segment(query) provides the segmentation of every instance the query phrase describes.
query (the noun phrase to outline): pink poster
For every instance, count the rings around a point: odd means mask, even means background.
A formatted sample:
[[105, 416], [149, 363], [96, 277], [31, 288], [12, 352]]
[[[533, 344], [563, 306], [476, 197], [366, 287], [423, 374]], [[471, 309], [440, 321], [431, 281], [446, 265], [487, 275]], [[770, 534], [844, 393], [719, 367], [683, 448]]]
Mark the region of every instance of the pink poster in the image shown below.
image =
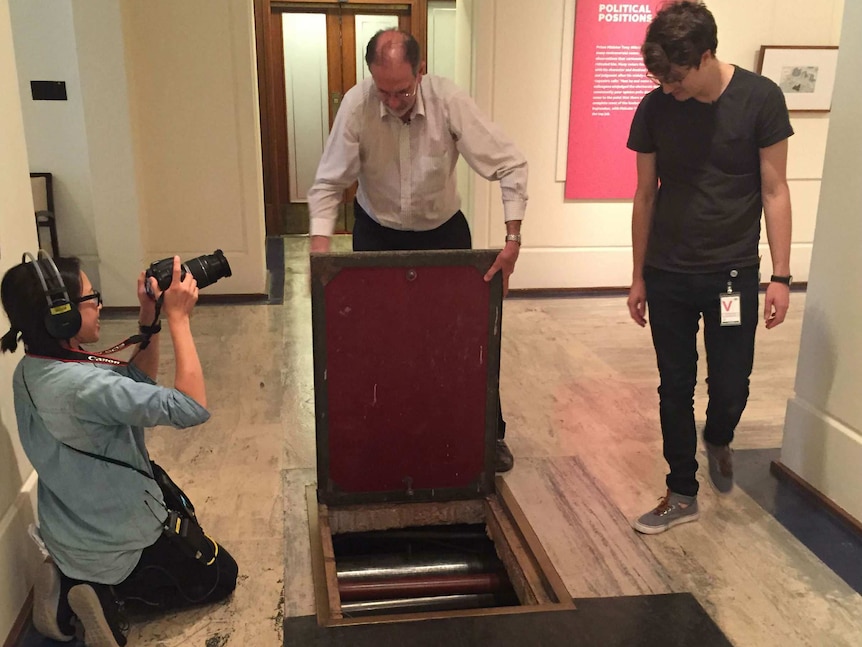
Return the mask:
[[578, 0], [576, 7], [568, 150], [565, 199], [632, 199], [636, 186], [635, 154], [625, 147], [633, 114], [642, 97], [656, 86], [646, 77], [640, 50], [647, 27], [657, 9], [668, 0], [659, 0], [629, 4], [599, 2], [595, 0]]

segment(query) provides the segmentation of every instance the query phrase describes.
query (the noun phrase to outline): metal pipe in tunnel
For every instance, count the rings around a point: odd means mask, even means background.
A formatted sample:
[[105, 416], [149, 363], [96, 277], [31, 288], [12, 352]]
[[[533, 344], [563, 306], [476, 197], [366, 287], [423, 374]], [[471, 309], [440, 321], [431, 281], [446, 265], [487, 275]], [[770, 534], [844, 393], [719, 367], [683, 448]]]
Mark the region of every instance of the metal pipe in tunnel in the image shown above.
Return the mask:
[[501, 565], [495, 556], [438, 554], [412, 555], [380, 555], [339, 559], [336, 564], [338, 581], [374, 580], [386, 578], [403, 578], [442, 575], [455, 575], [487, 572], [499, 570]]
[[496, 572], [475, 574], [405, 578], [347, 582], [339, 581], [339, 593], [342, 601], [375, 600], [382, 600], [399, 597], [404, 598], [473, 594], [498, 593], [507, 588], [508, 580]]
[[342, 604], [341, 609], [345, 617], [378, 614], [390, 612], [420, 612], [482, 608], [494, 607], [497, 599], [491, 594], [469, 594], [467, 595], [458, 595], [416, 598], [369, 601], [353, 602]]

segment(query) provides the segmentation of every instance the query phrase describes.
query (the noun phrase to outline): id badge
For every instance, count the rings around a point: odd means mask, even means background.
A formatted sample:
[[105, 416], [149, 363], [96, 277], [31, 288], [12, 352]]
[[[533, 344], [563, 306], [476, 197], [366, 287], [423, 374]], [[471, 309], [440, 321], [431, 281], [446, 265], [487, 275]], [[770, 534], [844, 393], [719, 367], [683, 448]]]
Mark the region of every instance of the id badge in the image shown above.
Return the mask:
[[741, 325], [741, 303], [740, 294], [727, 292], [720, 295], [720, 326], [737, 326]]

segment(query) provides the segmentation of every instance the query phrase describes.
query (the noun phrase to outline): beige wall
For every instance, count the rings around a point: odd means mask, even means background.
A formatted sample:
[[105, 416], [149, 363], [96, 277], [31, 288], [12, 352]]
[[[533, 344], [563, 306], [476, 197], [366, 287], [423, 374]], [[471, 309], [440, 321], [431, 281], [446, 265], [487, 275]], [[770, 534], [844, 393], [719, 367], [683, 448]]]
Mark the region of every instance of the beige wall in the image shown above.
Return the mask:
[[[4, 641], [22, 606], [30, 588], [29, 561], [33, 556], [26, 533], [27, 525], [33, 520], [35, 493], [33, 471], [23, 454], [19, 441], [11, 391], [12, 372], [21, 354], [20, 347], [17, 354], [0, 354], [0, 574], [0, 642]], [[3, 91], [0, 95], [0, 197], [0, 276], [20, 261], [22, 253], [36, 249], [37, 243], [27, 164], [27, 157], [20, 100], [15, 92]], [[11, 36], [11, 25], [8, 0], [0, 0], [0, 88], [16, 88], [17, 76]], [[0, 335], [5, 334], [9, 325], [4, 312], [0, 311]]]
[[263, 191], [252, 0], [134, 0], [121, 3], [129, 80], [129, 93], [144, 247], [151, 261], [178, 253], [187, 258], [222, 248], [232, 267], [233, 276], [207, 288], [207, 294], [266, 292], [265, 281]]
[[862, 2], [847, 2], [846, 7], [833, 106], [827, 143], [824, 174], [801, 340], [794, 397], [788, 402], [781, 461], [862, 523], [862, 396], [862, 259], [862, 220], [859, 216], [862, 194], [858, 173], [862, 167], [862, 98], [859, 81], [862, 76]]
[[[266, 292], [262, 180], [252, 0], [127, 0], [10, 0], [17, 64], [31, 169], [55, 173], [55, 197], [61, 252], [81, 256], [84, 267], [111, 306], [135, 305], [134, 281], [148, 262], [178, 253], [185, 259], [222, 248], [230, 261], [234, 276], [207, 288], [207, 294], [245, 294]], [[28, 88], [30, 79], [66, 80], [68, 102], [32, 102]]]
[[[593, 202], [564, 200], [563, 195], [575, 0], [545, 0], [531, 4], [515, 0], [475, 0], [472, 25], [475, 31], [476, 83], [473, 95], [524, 151], [530, 163], [529, 204], [523, 228], [524, 243], [511, 288], [531, 288], [628, 286], [631, 274], [630, 245], [631, 204], [629, 200]], [[766, 0], [754, 3], [744, 0], [724, 0], [708, 3], [719, 25], [719, 58], [753, 70], [761, 44], [838, 44], [843, 0]], [[828, 115], [791, 116], [796, 134], [790, 142], [789, 174], [794, 211], [792, 272], [798, 280], [806, 280], [818, 198]], [[474, 177], [474, 233], [475, 245], [500, 245], [504, 233], [498, 188]], [[764, 274], [770, 274], [768, 250], [764, 247]]]

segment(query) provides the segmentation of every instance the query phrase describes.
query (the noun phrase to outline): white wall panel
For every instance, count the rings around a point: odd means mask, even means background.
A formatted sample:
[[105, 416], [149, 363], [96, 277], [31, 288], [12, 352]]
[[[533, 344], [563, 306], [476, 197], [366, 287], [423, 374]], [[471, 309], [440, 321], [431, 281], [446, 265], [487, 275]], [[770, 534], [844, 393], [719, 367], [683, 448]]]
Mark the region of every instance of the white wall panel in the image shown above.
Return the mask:
[[136, 161], [146, 255], [152, 260], [177, 254], [188, 258], [222, 248], [231, 264], [233, 276], [207, 288], [209, 294], [265, 292], [264, 231], [261, 158], [252, 3], [241, 0], [152, 0], [144, 2], [122, 3], [135, 135]]
[[862, 469], [862, 400], [859, 386], [862, 381], [862, 290], [862, 220], [859, 216], [859, 207], [862, 202], [862, 185], [859, 181], [859, 170], [862, 166], [862, 94], [859, 83], [862, 70], [862, 3], [845, 4], [844, 25], [827, 143], [825, 164], [801, 339], [794, 398], [788, 404], [781, 460], [790, 469], [862, 523]]
[[307, 193], [314, 181], [317, 168], [329, 130], [329, 116], [327, 62], [327, 38], [325, 14], [282, 13], [285, 86], [289, 151], [290, 189], [290, 202], [307, 202]]
[[[26, 532], [27, 525], [34, 519], [34, 495], [35, 473], [26, 458], [20, 445], [12, 396], [12, 374], [24, 350], [19, 346], [18, 353], [0, 353], [0, 575], [0, 640], [4, 642], [23, 606], [32, 584], [33, 553]], [[27, 162], [27, 152], [21, 103], [16, 89], [19, 81], [13, 47], [10, 8], [8, 2], [0, 2], [0, 85], [5, 91], [0, 92], [0, 211], [0, 276], [20, 261], [22, 253], [36, 249], [37, 240]], [[10, 326], [5, 314], [0, 308], [0, 328], [4, 334]]]

